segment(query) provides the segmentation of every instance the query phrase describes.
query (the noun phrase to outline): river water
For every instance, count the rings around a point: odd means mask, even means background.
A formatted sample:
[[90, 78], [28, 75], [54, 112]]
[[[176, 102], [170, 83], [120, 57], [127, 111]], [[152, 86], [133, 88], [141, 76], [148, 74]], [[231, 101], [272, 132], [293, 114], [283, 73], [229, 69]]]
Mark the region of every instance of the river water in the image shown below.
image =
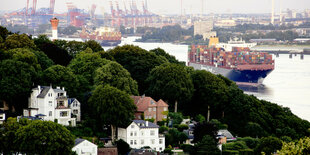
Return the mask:
[[[282, 54], [278, 57], [272, 56], [275, 60], [275, 68], [266, 78], [263, 82], [263, 86], [257, 88], [249, 87], [241, 87], [245, 93], [254, 95], [260, 99], [266, 100], [275, 103], [284, 107], [289, 107], [293, 113], [303, 119], [310, 121], [310, 55], [305, 55], [303, 60], [300, 59], [300, 55], [294, 56], [290, 59], [288, 54]], [[149, 50], [159, 47], [163, 49], [170, 54], [175, 56], [179, 61], [187, 61], [187, 55], [188, 45], [179, 45], [168, 43], [147, 43], [135, 42], [133, 41], [139, 37], [129, 37], [123, 39], [120, 45], [131, 44], [138, 46], [144, 49]], [[105, 50], [112, 48], [113, 47], [105, 47]]]

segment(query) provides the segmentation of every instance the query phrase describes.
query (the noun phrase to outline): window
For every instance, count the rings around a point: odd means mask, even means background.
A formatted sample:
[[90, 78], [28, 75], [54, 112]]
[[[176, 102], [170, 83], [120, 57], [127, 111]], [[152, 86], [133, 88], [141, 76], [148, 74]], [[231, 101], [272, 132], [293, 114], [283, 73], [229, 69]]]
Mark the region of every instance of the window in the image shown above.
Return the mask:
[[133, 145], [133, 140], [130, 140], [130, 144]]
[[52, 106], [52, 101], [49, 101], [49, 106]]
[[68, 112], [66, 111], [61, 111], [60, 113], [60, 117], [64, 117], [68, 116]]
[[165, 119], [168, 117], [165, 115], [162, 117]]
[[137, 140], [134, 140], [134, 144], [137, 145]]
[[137, 132], [135, 130], [134, 135], [135, 136], [137, 136]]
[[159, 139], [159, 144], [162, 144], [163, 143], [163, 139]]
[[131, 128], [134, 128], [134, 125], [131, 125]]
[[156, 107], [153, 107], [153, 111], [156, 111]]
[[167, 111], [167, 107], [164, 107], [164, 111]]
[[133, 132], [130, 132], [130, 136], [133, 136]]
[[60, 106], [64, 106], [64, 101], [58, 101], [57, 105]]
[[151, 136], [154, 136], [155, 135], [155, 131], [153, 130], [151, 130], [150, 133]]
[[155, 103], [152, 99], [150, 102], [152, 105], [155, 104]]
[[148, 111], [151, 112], [152, 110], [152, 108], [148, 108]]
[[155, 139], [151, 139], [151, 144], [155, 144]]
[[162, 148], [160, 146], [159, 150], [162, 151]]
[[73, 112], [73, 114], [78, 114], [78, 110], [76, 109], [74, 109]]
[[153, 118], [156, 119], [156, 113]]
[[144, 142], [144, 139], [141, 139], [141, 143], [143, 146]]
[[52, 116], [52, 111], [49, 111], [49, 116]]
[[141, 130], [141, 136], [145, 135], [144, 134], [143, 130], [142, 132]]

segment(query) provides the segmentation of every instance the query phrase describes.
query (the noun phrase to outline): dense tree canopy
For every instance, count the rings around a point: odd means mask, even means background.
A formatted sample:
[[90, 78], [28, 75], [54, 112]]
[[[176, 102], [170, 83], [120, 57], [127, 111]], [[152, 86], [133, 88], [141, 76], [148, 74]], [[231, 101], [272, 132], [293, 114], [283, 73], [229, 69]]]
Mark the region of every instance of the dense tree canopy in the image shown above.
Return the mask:
[[55, 86], [65, 87], [66, 91], [67, 91], [69, 96], [72, 96], [77, 97], [78, 93], [81, 93], [78, 91], [82, 91], [79, 88], [81, 87], [79, 82], [76, 76], [71, 70], [72, 69], [59, 65], [55, 65], [46, 69], [43, 73], [42, 81], [44, 85], [49, 85], [51, 84]]
[[139, 86], [139, 92], [140, 94], [144, 94], [146, 89], [148, 88], [146, 81], [145, 81], [148, 76], [150, 71], [156, 66], [160, 65], [166, 62], [167, 62], [167, 60], [157, 56], [153, 53], [145, 50], [137, 46], [129, 45], [125, 45], [120, 47], [118, 46], [111, 50], [107, 52], [109, 54], [119, 63], [126, 69], [129, 71], [133, 79], [137, 81]]
[[218, 147], [217, 148], [217, 144], [216, 140], [213, 139], [212, 136], [206, 135], [202, 137], [202, 140], [195, 145], [196, 149], [197, 152], [194, 154], [201, 155], [220, 155], [221, 153]]
[[151, 71], [147, 81], [149, 83], [149, 87], [146, 94], [158, 99], [168, 100], [169, 107], [173, 107], [173, 103], [177, 101], [186, 101], [192, 98], [193, 86], [192, 81], [188, 72], [183, 65], [172, 64], [167, 63], [156, 67]]
[[49, 121], [32, 121], [27, 125], [19, 128], [16, 132], [16, 137], [15, 142], [16, 144], [19, 148], [19, 152], [23, 153], [32, 154], [69, 154], [72, 152], [71, 150], [74, 145], [74, 138], [71, 134], [69, 130], [68, 130], [63, 126], [59, 124]]
[[176, 59], [175, 56], [170, 55], [164, 51], [164, 50], [160, 48], [155, 48], [157, 49], [150, 50], [150, 52], [154, 52], [156, 55], [165, 57], [170, 63], [181, 64], [185, 65], [185, 62], [181, 62]]
[[134, 117], [134, 113], [136, 109], [136, 107], [133, 101], [127, 93], [116, 88], [108, 85], [103, 86], [99, 84], [93, 92], [91, 98], [90, 96], [89, 102], [94, 109], [93, 113], [97, 116], [98, 119], [102, 121], [101, 123], [108, 125], [111, 125], [112, 135], [112, 140], [114, 140], [115, 132], [115, 127], [120, 126], [126, 126], [126, 128]]
[[34, 41], [30, 39], [30, 37], [25, 34], [11, 34], [13, 35], [9, 35], [6, 39], [4, 43], [5, 44], [5, 48], [7, 49], [22, 48], [26, 48], [35, 49], [36, 45], [35, 47]]
[[209, 106], [212, 108], [216, 107], [220, 107], [220, 105], [224, 105], [227, 102], [228, 98], [227, 94], [228, 92], [228, 88], [223, 80], [219, 78], [213, 74], [204, 70], [196, 70], [191, 73], [191, 77], [193, 82], [194, 87], [194, 91], [192, 99], [192, 103], [187, 109], [189, 114], [193, 115], [197, 114], [201, 114], [207, 117], [208, 108]]
[[270, 137], [264, 137], [261, 139], [260, 140], [258, 144], [255, 149], [255, 152], [259, 153], [264, 152], [266, 154], [273, 154], [277, 152], [277, 150], [280, 150], [282, 146], [282, 142], [279, 138], [268, 136]]
[[76, 75], [82, 75], [90, 84], [91, 86], [93, 83], [93, 77], [94, 79], [96, 69], [108, 63], [109, 62], [105, 59], [101, 58], [99, 53], [93, 53], [91, 49], [88, 48], [88, 49], [76, 55], [76, 57], [70, 62], [69, 66]]
[[300, 139], [296, 142], [284, 142], [281, 149], [277, 151], [277, 154], [282, 155], [286, 155], [290, 154], [295, 155], [301, 155], [310, 154], [310, 139], [309, 137], [305, 137]]
[[96, 70], [94, 80], [95, 78], [95, 85], [104, 85], [108, 84], [109, 85], [117, 88], [124, 91], [129, 94], [132, 95], [138, 95], [138, 86], [136, 81], [132, 79], [129, 72], [118, 63], [116, 62], [109, 62], [109, 63], [101, 67]]
[[26, 106], [27, 106], [27, 97], [30, 93], [33, 85], [37, 78], [37, 74], [34, 68], [28, 64], [23, 62], [14, 60], [8, 60], [10, 59], [6, 60], [0, 61], [0, 99], [6, 101], [7, 101], [10, 106], [14, 106], [19, 110], [20, 110]]

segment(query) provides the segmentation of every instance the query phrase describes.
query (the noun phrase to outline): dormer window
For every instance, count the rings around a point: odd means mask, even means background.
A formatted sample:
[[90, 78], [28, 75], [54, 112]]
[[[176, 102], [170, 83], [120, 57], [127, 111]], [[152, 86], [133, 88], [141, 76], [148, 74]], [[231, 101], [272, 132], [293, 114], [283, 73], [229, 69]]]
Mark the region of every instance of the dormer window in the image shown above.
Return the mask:
[[156, 103], [152, 100], [150, 101], [152, 106], [154, 104]]

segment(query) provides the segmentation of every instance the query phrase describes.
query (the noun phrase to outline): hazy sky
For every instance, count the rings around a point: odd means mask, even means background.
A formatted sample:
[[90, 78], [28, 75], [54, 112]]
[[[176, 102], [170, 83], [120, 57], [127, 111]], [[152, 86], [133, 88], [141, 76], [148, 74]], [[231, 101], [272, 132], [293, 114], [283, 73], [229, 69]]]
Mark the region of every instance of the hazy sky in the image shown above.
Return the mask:
[[[204, 13], [269, 13], [271, 9], [271, 0], [183, 0], [183, 10], [186, 14], [193, 13], [201, 13], [202, 5], [204, 8]], [[93, 4], [97, 4], [96, 14], [100, 14], [102, 11], [103, 7], [105, 11], [110, 13], [110, 7], [109, 2], [111, 1], [115, 2], [118, 1], [122, 9], [123, 7], [124, 1], [127, 6], [127, 9], [129, 9], [128, 3], [132, 0], [56, 0], [55, 7], [55, 12], [63, 12], [67, 11], [66, 4], [68, 2], [73, 2], [76, 6], [80, 8], [87, 9]], [[155, 13], [160, 14], [170, 14], [181, 13], [181, 0], [147, 0], [149, 10]], [[310, 0], [275, 0], [276, 12], [280, 12], [279, 11], [281, 7], [283, 11], [287, 8], [294, 9], [298, 11], [302, 11], [305, 9], [310, 9]], [[15, 10], [20, 9], [26, 6], [26, 0], [0, 0], [0, 10]], [[49, 7], [49, 0], [37, 0], [37, 8], [44, 7]], [[143, 0], [134, 0], [137, 2], [138, 8], [141, 8]], [[32, 6], [32, 0], [28, 0], [30, 1], [30, 6]]]

